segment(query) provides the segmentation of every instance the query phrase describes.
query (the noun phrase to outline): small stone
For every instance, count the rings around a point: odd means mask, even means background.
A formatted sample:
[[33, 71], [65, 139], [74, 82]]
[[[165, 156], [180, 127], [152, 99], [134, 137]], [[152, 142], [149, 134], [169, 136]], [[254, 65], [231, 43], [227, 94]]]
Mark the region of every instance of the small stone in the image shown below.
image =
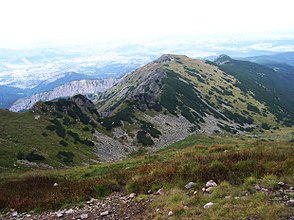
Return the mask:
[[227, 195], [229, 196], [225, 196], [225, 199], [230, 199], [231, 197], [231, 195]]
[[102, 212], [101, 211], [100, 216], [105, 216], [109, 215], [109, 211], [107, 210], [107, 211]]
[[52, 186], [57, 187], [58, 185], [58, 183], [54, 183], [54, 185]]
[[56, 216], [59, 218], [63, 217], [64, 214], [62, 212], [58, 212], [57, 211]]
[[261, 191], [266, 192], [266, 193], [270, 191], [269, 190], [265, 188], [261, 188]]
[[237, 196], [233, 198], [237, 200], [241, 198]]
[[183, 210], [188, 210], [190, 208], [187, 206], [182, 207], [185, 209]]
[[17, 217], [18, 216], [18, 212], [17, 211], [13, 211], [11, 214], [12, 217]]
[[184, 186], [186, 187], [184, 188], [188, 189], [192, 188], [195, 184], [194, 182], [190, 182]]
[[209, 187], [216, 187], [217, 185], [213, 180], [209, 180], [206, 184], [207, 189]]
[[205, 192], [210, 193], [214, 190], [215, 187], [208, 187], [205, 191]]
[[202, 192], [206, 192], [206, 188], [203, 187], [202, 190]]
[[136, 194], [137, 193], [132, 193], [127, 197], [131, 199], [135, 198]]
[[254, 187], [254, 189], [258, 191], [262, 189], [261, 188], [258, 184], [255, 184]]
[[292, 203], [290, 204], [294, 203], [294, 199], [290, 199], [287, 203]]
[[162, 188], [160, 189], [156, 192], [156, 194], [161, 195], [165, 194], [164, 193], [164, 189]]
[[210, 208], [215, 204], [211, 202], [210, 202], [204, 205], [205, 210], [206, 209]]
[[72, 209], [68, 209], [70, 210], [65, 211], [65, 214], [70, 214], [74, 213], [74, 210]]
[[161, 210], [158, 208], [154, 211], [159, 212]]
[[195, 195], [199, 192], [197, 190], [193, 192], [193, 195]]
[[95, 202], [97, 200], [93, 198], [90, 199], [90, 200], [86, 202], [87, 204], [91, 204]]
[[294, 188], [293, 187], [288, 188], [291, 190], [293, 190]]
[[79, 217], [82, 219], [87, 219], [88, 218], [88, 214], [83, 214]]
[[279, 182], [278, 185], [280, 186], [284, 186], [286, 184], [283, 182]]
[[170, 211], [168, 212], [168, 216], [170, 216], [174, 214], [172, 213], [174, 212]]
[[148, 190], [147, 192], [148, 194], [152, 194], [152, 190]]

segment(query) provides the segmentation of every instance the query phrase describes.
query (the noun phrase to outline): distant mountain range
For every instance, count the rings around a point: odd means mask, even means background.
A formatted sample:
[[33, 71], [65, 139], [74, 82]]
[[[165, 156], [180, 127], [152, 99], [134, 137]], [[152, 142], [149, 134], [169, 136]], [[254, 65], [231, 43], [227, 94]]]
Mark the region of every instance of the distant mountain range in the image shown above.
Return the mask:
[[244, 60], [257, 63], [260, 64], [266, 65], [279, 64], [287, 64], [291, 66], [294, 66], [294, 52], [288, 52], [284, 53], [281, 53], [269, 55], [256, 56], [244, 58], [241, 58], [241, 60]]
[[36, 102], [42, 101], [44, 102], [60, 98], [64, 98], [74, 96], [78, 94], [87, 95], [95, 94], [103, 92], [112, 87], [118, 80], [114, 78], [108, 78], [104, 79], [88, 80], [82, 79], [84, 80], [79, 80], [71, 81], [56, 87], [53, 87], [53, 90], [45, 92], [37, 93], [27, 98], [18, 99], [9, 109], [11, 111], [15, 111], [15, 112], [27, 110], [33, 106]]
[[[15, 109], [25, 110], [29, 107], [36, 102], [41, 100], [46, 101], [51, 96], [50, 100], [61, 97], [66, 97], [73, 96], [79, 93], [73, 93], [73, 90], [77, 92], [82, 91], [81, 95], [82, 94], [90, 94], [94, 89], [90, 87], [91, 83], [96, 80], [91, 76], [71, 72], [65, 74], [60, 78], [53, 80], [43, 81], [36, 86], [31, 89], [24, 89], [8, 86], [0, 86], [0, 108], [6, 109], [10, 109], [13, 111], [18, 111]], [[18, 107], [21, 102], [23, 107], [19, 108], [12, 107], [16, 101]], [[81, 83], [77, 82], [81, 80], [89, 80], [89, 83], [85, 83], [79, 84]], [[96, 91], [104, 91], [105, 87], [104, 86], [101, 88], [96, 88]], [[109, 78], [109, 82], [115, 82], [115, 77]], [[86, 85], [90, 85], [89, 92], [86, 91]], [[69, 82], [72, 89], [67, 90]], [[58, 96], [56, 92], [58, 90], [61, 96]], [[73, 85], [76, 85], [76, 88], [73, 88]], [[66, 90], [61, 91], [63, 87]], [[24, 100], [27, 100], [24, 102], [28, 104], [23, 104]], [[80, 85], [83, 88], [79, 88]], [[54, 94], [56, 95], [49, 95]]]

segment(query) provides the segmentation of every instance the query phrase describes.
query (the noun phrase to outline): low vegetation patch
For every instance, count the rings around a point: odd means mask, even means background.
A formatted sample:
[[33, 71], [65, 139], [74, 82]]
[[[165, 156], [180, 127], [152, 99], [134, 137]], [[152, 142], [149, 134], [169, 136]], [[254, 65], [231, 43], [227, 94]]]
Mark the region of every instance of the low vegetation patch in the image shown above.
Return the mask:
[[[163, 197], [159, 197], [150, 208], [150, 213], [156, 207], [162, 210], [156, 214], [159, 219], [167, 215], [167, 210], [172, 211], [178, 219], [192, 218], [194, 216], [210, 219], [225, 216], [233, 219], [254, 216], [262, 217], [271, 215], [276, 216], [287, 209], [279, 204], [270, 205], [268, 196], [261, 193], [252, 193], [253, 184], [262, 180], [264, 186], [274, 186], [280, 179], [284, 179], [293, 184], [294, 164], [293, 144], [289, 142], [259, 141], [243, 138], [207, 137], [193, 136], [158, 153], [139, 156], [115, 163], [53, 171], [42, 171], [37, 176], [28, 174], [24, 177], [20, 177], [15, 180], [5, 179], [0, 186], [0, 206], [1, 210], [13, 209], [24, 211], [36, 209], [42, 210], [59, 209], [66, 205], [74, 205], [91, 197], [100, 198], [109, 194], [114, 191], [125, 190], [129, 193], [145, 194], [150, 190], [154, 192], [163, 187], [167, 193]], [[185, 184], [192, 181], [196, 183], [192, 190], [200, 190], [210, 178], [221, 185], [213, 193], [205, 195], [200, 193], [192, 195], [183, 188]], [[58, 158], [69, 161], [75, 157], [68, 151], [58, 151]], [[218, 205], [211, 212], [203, 209], [204, 204], [212, 200]], [[244, 199], [233, 199], [237, 197], [242, 197], [249, 193]], [[263, 204], [261, 209], [257, 209], [259, 202]], [[146, 137], [147, 132], [143, 131], [142, 136]], [[193, 207], [188, 209], [184, 206]], [[58, 182], [58, 186], [53, 185]], [[231, 210], [231, 206], [236, 207]]]

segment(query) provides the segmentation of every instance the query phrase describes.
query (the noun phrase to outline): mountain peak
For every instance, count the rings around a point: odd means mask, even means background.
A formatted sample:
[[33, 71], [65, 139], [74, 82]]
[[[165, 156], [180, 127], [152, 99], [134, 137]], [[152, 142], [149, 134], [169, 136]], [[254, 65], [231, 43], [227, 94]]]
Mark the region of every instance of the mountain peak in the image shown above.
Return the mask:
[[174, 59], [173, 55], [169, 54], [164, 54], [153, 62], [157, 63], [161, 63], [170, 62], [174, 60]]
[[218, 58], [216, 58], [214, 62], [218, 64], [223, 64], [231, 61], [233, 59], [231, 57], [225, 54], [221, 54]]

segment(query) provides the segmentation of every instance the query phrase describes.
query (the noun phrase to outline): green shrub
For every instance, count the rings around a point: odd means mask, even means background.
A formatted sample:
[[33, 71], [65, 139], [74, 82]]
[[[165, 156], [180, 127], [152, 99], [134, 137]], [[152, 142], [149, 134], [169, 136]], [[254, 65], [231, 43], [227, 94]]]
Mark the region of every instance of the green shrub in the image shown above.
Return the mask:
[[248, 103], [247, 108], [248, 110], [254, 112], [259, 113], [259, 110], [256, 106], [249, 104]]
[[20, 160], [24, 160], [25, 158], [25, 154], [23, 152], [19, 151], [17, 154], [17, 159]]
[[270, 129], [270, 126], [266, 123], [262, 123], [261, 126], [263, 129], [268, 130]]
[[154, 143], [152, 139], [150, 138], [152, 137], [147, 136], [146, 137], [147, 133], [146, 131], [138, 131], [137, 136], [136, 135], [138, 142], [139, 143], [140, 143], [144, 145], [153, 145]]
[[45, 160], [45, 157], [36, 153], [34, 152], [36, 151], [33, 151], [29, 153], [26, 157], [27, 160], [31, 162], [41, 161]]
[[62, 140], [58, 143], [61, 144], [63, 146], [67, 146], [68, 144], [66, 141]]
[[111, 192], [111, 190], [106, 186], [101, 184], [97, 184], [95, 187], [94, 192], [94, 198], [98, 198], [99, 199], [104, 197], [110, 194]]
[[161, 132], [155, 128], [154, 129], [154, 125], [148, 122], [142, 121], [139, 122], [142, 123], [141, 128], [142, 130], [147, 132], [154, 138], [159, 138], [159, 137], [161, 134]]
[[74, 158], [74, 153], [73, 153], [69, 151], [59, 151], [56, 156], [57, 158], [66, 163], [72, 163]]

